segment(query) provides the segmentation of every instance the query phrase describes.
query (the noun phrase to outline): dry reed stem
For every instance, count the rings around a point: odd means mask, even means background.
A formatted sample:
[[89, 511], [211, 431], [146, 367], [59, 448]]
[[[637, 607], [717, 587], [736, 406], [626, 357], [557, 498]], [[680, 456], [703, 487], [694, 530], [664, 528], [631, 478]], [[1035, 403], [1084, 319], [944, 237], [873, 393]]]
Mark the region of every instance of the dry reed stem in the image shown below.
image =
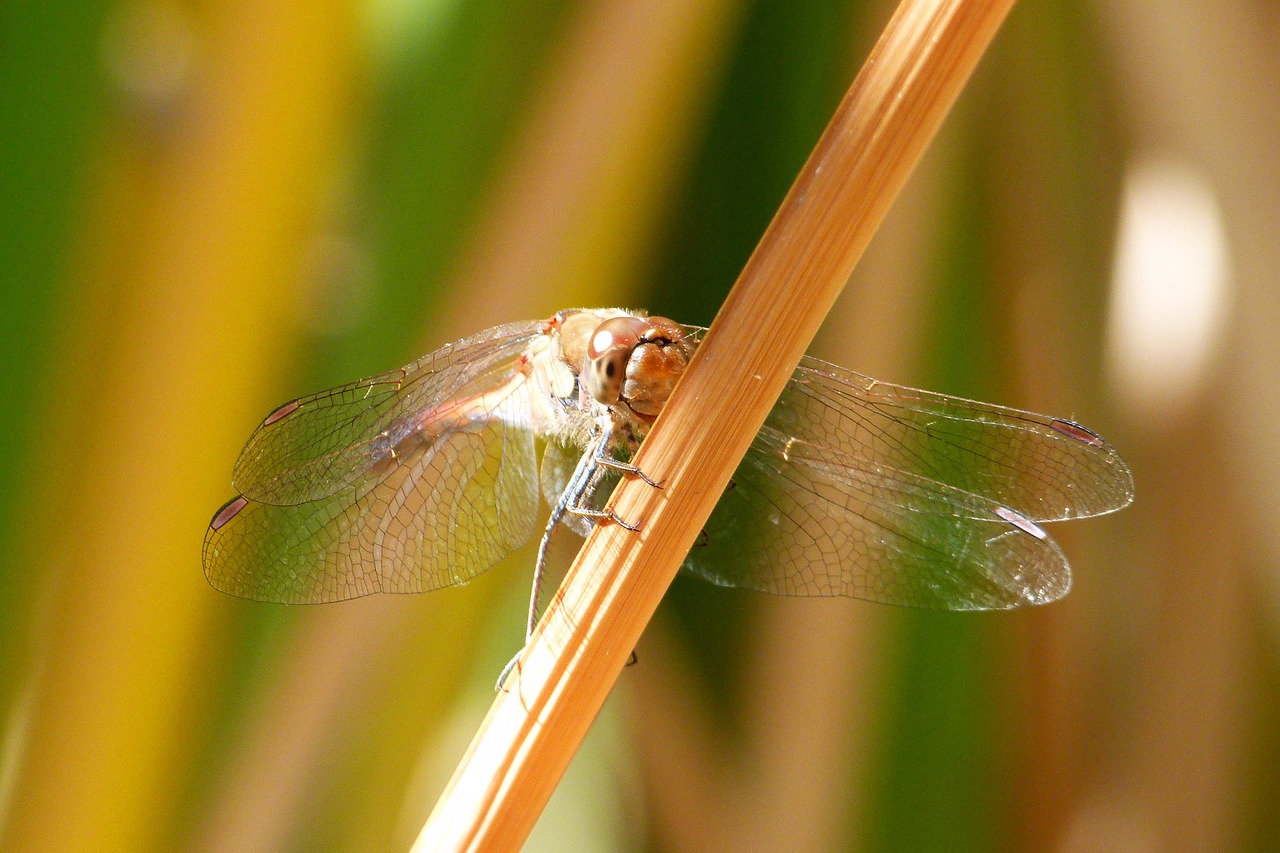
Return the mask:
[[620, 517], [640, 522], [638, 533], [610, 524], [600, 525], [585, 543], [507, 684], [509, 692], [500, 693], [418, 839], [413, 850], [512, 850], [520, 848], [722, 491], [893, 200], [1012, 5], [1014, 0], [907, 0], [901, 4], [757, 247], [663, 414], [637, 456], [637, 465], [665, 486], [657, 490], [636, 480], [621, 483], [611, 503]]

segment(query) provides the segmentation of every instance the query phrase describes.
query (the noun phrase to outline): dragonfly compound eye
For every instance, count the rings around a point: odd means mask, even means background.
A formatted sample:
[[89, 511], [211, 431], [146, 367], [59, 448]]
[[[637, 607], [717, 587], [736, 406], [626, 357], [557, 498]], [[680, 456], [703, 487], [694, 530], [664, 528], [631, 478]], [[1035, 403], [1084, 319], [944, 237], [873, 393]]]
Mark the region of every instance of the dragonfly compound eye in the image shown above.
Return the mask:
[[615, 317], [600, 323], [590, 337], [581, 379], [591, 397], [601, 404], [612, 406], [618, 403], [622, 394], [623, 385], [627, 378], [627, 366], [633, 352], [640, 342], [648, 321], [644, 318], [625, 316]]
[[655, 418], [661, 411], [692, 356], [692, 347], [686, 339], [683, 328], [671, 321], [660, 317], [648, 318], [639, 344], [633, 349], [627, 364], [626, 381], [622, 390], [622, 398], [633, 411], [644, 418]]

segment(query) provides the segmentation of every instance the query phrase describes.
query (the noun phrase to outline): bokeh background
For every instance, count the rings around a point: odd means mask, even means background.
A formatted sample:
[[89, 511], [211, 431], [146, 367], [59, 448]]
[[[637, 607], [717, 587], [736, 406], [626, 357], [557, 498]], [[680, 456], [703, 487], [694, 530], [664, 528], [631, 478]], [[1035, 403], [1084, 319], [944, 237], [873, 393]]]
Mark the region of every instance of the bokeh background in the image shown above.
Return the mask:
[[[489, 703], [494, 676], [520, 644], [531, 548], [469, 585], [424, 596], [291, 608], [233, 600], [209, 589], [200, 570], [200, 541], [245, 437], [271, 407], [300, 393], [391, 368], [474, 330], [575, 305], [627, 305], [706, 325], [893, 8], [881, 0], [363, 0], [8, 0], [0, 9], [0, 849], [7, 851], [389, 851], [407, 849]], [[1023, 0], [1014, 11], [815, 343], [814, 353], [878, 377], [1076, 418], [1116, 443], [1136, 473], [1137, 503], [1118, 515], [1054, 528], [1075, 567], [1075, 591], [1061, 604], [1007, 615], [912, 612], [851, 601], [789, 601], [677, 580], [529, 843], [528, 850], [1274, 850], [1280, 847], [1280, 287], [1280, 10], [1264, 0]], [[563, 536], [555, 557], [564, 566], [575, 543]]]

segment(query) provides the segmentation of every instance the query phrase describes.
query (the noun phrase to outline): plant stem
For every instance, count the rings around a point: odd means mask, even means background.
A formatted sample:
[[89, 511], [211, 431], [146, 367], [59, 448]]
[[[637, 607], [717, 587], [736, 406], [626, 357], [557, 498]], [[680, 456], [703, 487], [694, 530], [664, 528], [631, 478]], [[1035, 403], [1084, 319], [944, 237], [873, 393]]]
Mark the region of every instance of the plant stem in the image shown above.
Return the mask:
[[699, 348], [695, 358], [634, 461], [661, 489], [628, 478], [616, 490], [610, 505], [621, 518], [640, 522], [638, 533], [608, 523], [599, 525], [584, 545], [517, 665], [495, 702], [418, 839], [415, 850], [514, 850], [524, 842], [667, 588], [737, 466], [896, 195], [1012, 5], [1014, 0], [908, 0], [902, 3], [829, 124]]

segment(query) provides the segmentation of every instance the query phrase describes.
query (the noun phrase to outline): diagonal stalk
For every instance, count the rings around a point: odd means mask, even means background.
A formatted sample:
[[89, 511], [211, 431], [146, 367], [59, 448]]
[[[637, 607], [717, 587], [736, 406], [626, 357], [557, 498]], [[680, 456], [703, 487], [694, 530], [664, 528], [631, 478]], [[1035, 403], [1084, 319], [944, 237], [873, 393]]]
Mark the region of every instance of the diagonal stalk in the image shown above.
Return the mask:
[[1012, 5], [1014, 0], [904, 0], [844, 99], [742, 273], [678, 387], [634, 460], [662, 489], [628, 478], [616, 488], [610, 507], [621, 517], [642, 522], [638, 533], [604, 523], [587, 540], [484, 722], [415, 844], [414, 850], [513, 850], [524, 842], [710, 512], [896, 195]]

